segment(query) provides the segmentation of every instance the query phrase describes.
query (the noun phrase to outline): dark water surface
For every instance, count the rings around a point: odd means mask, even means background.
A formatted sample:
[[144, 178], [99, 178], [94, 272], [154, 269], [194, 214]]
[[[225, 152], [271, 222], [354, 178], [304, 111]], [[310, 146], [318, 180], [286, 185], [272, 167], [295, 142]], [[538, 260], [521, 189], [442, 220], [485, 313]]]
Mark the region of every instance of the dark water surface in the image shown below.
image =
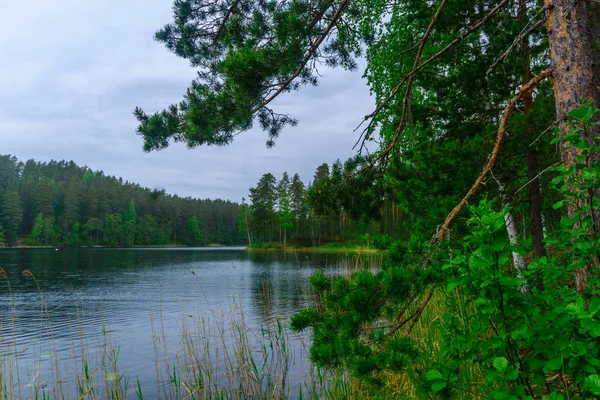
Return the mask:
[[[0, 249], [0, 266], [8, 273], [8, 280], [0, 280], [0, 350], [4, 359], [0, 369], [4, 371], [4, 384], [28, 398], [32, 388], [43, 388], [54, 397], [70, 397], [65, 392], [77, 391], [77, 378], [81, 382], [82, 359], [93, 359], [112, 350], [112, 358], [118, 357], [118, 372], [128, 379], [130, 390], [139, 378], [145, 398], [158, 399], [162, 382], [169, 379], [168, 373], [156, 368], [157, 360], [176, 356], [182, 347], [182, 334], [187, 318], [200, 318], [208, 327], [203, 329], [218, 334], [218, 324], [235, 309], [242, 309], [248, 329], [259, 331], [261, 326], [271, 325], [279, 318], [287, 330], [290, 315], [313, 302], [308, 277], [319, 269], [335, 273], [356, 262], [356, 258], [333, 254], [311, 254], [247, 253], [241, 248], [186, 248], [180, 249]], [[308, 368], [305, 354], [301, 351], [303, 338], [290, 333], [290, 348], [294, 355], [290, 386], [299, 385]], [[57, 369], [67, 388], [57, 393], [55, 387]], [[6, 373], [10, 369], [18, 368], [18, 379]], [[377, 260], [369, 259], [360, 263], [374, 266]], [[35, 278], [21, 275], [28, 268]], [[110, 371], [110, 365], [95, 370]]]

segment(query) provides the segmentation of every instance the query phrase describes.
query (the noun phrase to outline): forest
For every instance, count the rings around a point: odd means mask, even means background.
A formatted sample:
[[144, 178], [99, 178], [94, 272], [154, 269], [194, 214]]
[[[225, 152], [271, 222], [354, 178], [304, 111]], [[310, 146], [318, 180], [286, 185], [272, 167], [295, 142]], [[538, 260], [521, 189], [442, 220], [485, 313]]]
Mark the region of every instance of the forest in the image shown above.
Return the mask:
[[214, 244], [228, 245], [245, 243], [245, 237], [238, 233], [239, 204], [226, 200], [218, 200], [184, 198], [168, 194], [163, 190], [152, 190], [127, 181], [65, 161], [52, 161], [45, 163], [29, 160], [24, 163], [10, 155], [1, 155], [0, 163], [0, 242], [8, 246], [23, 245], [36, 246], [95, 246], [122, 247], [160, 245], [183, 245], [194, 246]]
[[272, 173], [265, 173], [256, 185], [250, 189], [248, 205], [243, 199], [240, 210], [240, 232], [245, 233], [249, 244], [254, 247], [259, 247], [276, 242], [280, 245], [309, 246], [315, 247], [327, 243], [346, 243], [351, 242], [369, 245], [384, 235], [395, 238], [399, 237], [404, 231], [400, 221], [408, 215], [397, 205], [393, 192], [384, 190], [383, 185], [367, 185], [364, 179], [371, 179], [364, 176], [353, 178], [358, 169], [365, 164], [361, 157], [352, 157], [343, 164], [337, 159], [330, 167], [326, 162], [317, 167], [311, 181], [306, 186], [299, 175], [295, 174], [291, 177], [285, 171], [279, 181]]

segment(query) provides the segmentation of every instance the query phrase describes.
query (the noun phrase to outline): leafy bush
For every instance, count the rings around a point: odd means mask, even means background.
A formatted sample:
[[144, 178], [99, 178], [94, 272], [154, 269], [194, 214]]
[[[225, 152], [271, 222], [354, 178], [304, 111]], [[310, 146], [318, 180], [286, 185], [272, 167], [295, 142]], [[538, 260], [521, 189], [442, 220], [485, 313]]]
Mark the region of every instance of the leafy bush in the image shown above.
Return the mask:
[[[587, 105], [571, 112], [570, 134], [561, 140], [576, 153], [573, 165], [559, 167], [553, 183], [564, 197], [554, 207], [566, 206], [569, 211], [558, 228], [547, 240], [546, 245], [552, 249], [550, 256], [535, 258], [521, 271], [514, 270], [512, 252], [526, 254], [525, 246], [511, 245], [507, 237], [504, 216], [508, 209], [494, 211], [494, 202], [485, 199], [471, 208], [467, 224], [469, 232], [458, 247], [434, 248], [422, 244], [418, 253], [405, 244], [392, 244], [386, 262], [379, 272], [359, 271], [347, 278], [316, 274], [310, 280], [319, 296], [318, 306], [304, 310], [292, 318], [292, 327], [297, 330], [311, 328], [313, 333], [311, 359], [322, 367], [345, 367], [368, 382], [381, 383], [388, 372], [406, 374], [421, 392], [421, 398], [442, 398], [483, 396], [494, 399], [538, 399], [593, 398], [600, 395], [600, 282], [597, 269], [600, 264], [600, 238], [594, 226], [600, 204], [600, 165], [592, 156], [600, 152], [600, 145], [583, 140], [582, 132], [600, 124], [595, 119], [599, 111]], [[435, 290], [445, 290], [443, 312], [429, 327], [429, 334], [437, 340], [436, 346], [424, 346], [424, 338], [410, 335], [413, 328], [428, 305]], [[461, 375], [466, 368], [479, 370], [482, 379], [466, 382]], [[577, 291], [573, 276], [587, 272], [585, 289]], [[438, 347], [439, 357], [430, 354], [434, 347]]]

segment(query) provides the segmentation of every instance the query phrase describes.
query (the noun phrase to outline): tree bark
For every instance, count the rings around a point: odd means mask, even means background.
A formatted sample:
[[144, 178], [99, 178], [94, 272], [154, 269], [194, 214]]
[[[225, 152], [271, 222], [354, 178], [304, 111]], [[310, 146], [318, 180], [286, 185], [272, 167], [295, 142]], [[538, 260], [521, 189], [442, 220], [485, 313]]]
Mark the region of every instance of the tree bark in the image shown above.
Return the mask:
[[[569, 111], [579, 106], [581, 100], [592, 101], [596, 108], [600, 107], [600, 4], [590, 0], [545, 0], [550, 53], [550, 60], [553, 73], [553, 80], [557, 117], [560, 121], [560, 129], [563, 136], [567, 133], [566, 116]], [[567, 167], [575, 165], [577, 152], [574, 148], [566, 149], [563, 141], [560, 148], [562, 160]], [[588, 266], [577, 271], [575, 275], [575, 283], [578, 291], [584, 291], [586, 284]], [[585, 139], [591, 144], [600, 131], [597, 127], [585, 133]], [[600, 229], [600, 210], [593, 210], [597, 230]], [[568, 210], [571, 217], [575, 211], [577, 205], [571, 205]], [[600, 160], [600, 154], [593, 154], [592, 163]]]
[[[504, 216], [506, 228], [510, 244], [514, 246], [518, 244], [518, 231], [511, 207], [508, 202], [504, 185], [492, 174], [493, 179], [495, 180], [499, 188], [501, 204], [503, 208], [508, 208], [508, 212]], [[528, 291], [525, 279], [522, 272], [526, 267], [526, 263], [523, 256], [516, 252], [512, 252], [514, 266], [517, 273], [517, 277], [521, 279], [522, 283], [521, 292], [525, 293]]]
[[[534, 257], [546, 256], [546, 251], [543, 244], [543, 239], [544, 235], [542, 221], [541, 208], [541, 193], [538, 176], [539, 171], [537, 154], [533, 148], [528, 147], [526, 153], [528, 182], [530, 182], [528, 188], [529, 194], [530, 216], [530, 230], [532, 241]], [[526, 35], [520, 43], [522, 71], [522, 85], [526, 84], [531, 78], [531, 61], [529, 41], [529, 36]], [[521, 23], [526, 25], [527, 21], [527, 0], [519, 0], [518, 5], [518, 16]], [[530, 91], [523, 96], [524, 108], [524, 114], [526, 115], [533, 109], [533, 96]], [[532, 123], [527, 123], [527, 136], [529, 140], [527, 142], [531, 143], [535, 138], [535, 131]]]
[[544, 233], [542, 220], [541, 207], [541, 192], [539, 182], [539, 178], [537, 177], [539, 169], [538, 166], [537, 154], [532, 150], [528, 150], [526, 154], [527, 162], [527, 170], [529, 185], [530, 219], [530, 226], [533, 248], [533, 253], [535, 257], [546, 256], [546, 250], [543, 244]]

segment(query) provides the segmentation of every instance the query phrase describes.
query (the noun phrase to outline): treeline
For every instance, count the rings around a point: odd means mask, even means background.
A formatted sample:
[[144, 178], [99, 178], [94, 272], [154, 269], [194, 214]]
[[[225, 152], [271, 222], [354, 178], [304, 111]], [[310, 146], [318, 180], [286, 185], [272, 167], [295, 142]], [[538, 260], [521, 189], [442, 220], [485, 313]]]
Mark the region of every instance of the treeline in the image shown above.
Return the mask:
[[368, 164], [365, 158], [359, 156], [348, 159], [343, 165], [339, 159], [330, 166], [326, 163], [321, 164], [317, 169], [310, 184], [305, 185], [299, 175], [295, 173], [291, 178], [286, 171], [279, 180], [271, 173], [264, 174], [255, 187], [250, 188], [249, 203], [243, 199], [240, 212], [240, 232], [244, 233], [249, 244], [258, 245], [277, 242], [283, 245], [298, 244], [315, 246], [327, 242], [361, 241], [368, 244], [378, 233], [397, 238], [403, 231], [398, 229], [401, 213], [393, 193], [385, 189], [386, 183], [372, 175], [376, 173], [366, 168]]
[[102, 246], [125, 247], [137, 245], [173, 245], [240, 244], [245, 242], [245, 237], [238, 232], [239, 205], [230, 201], [205, 199], [183, 198], [157, 190], [151, 190], [118, 178], [65, 161], [52, 161], [45, 163], [28, 160], [25, 164], [12, 155], [2, 155], [0, 159], [0, 242], [8, 246], [14, 246], [21, 240], [26, 245], [81, 246]]

